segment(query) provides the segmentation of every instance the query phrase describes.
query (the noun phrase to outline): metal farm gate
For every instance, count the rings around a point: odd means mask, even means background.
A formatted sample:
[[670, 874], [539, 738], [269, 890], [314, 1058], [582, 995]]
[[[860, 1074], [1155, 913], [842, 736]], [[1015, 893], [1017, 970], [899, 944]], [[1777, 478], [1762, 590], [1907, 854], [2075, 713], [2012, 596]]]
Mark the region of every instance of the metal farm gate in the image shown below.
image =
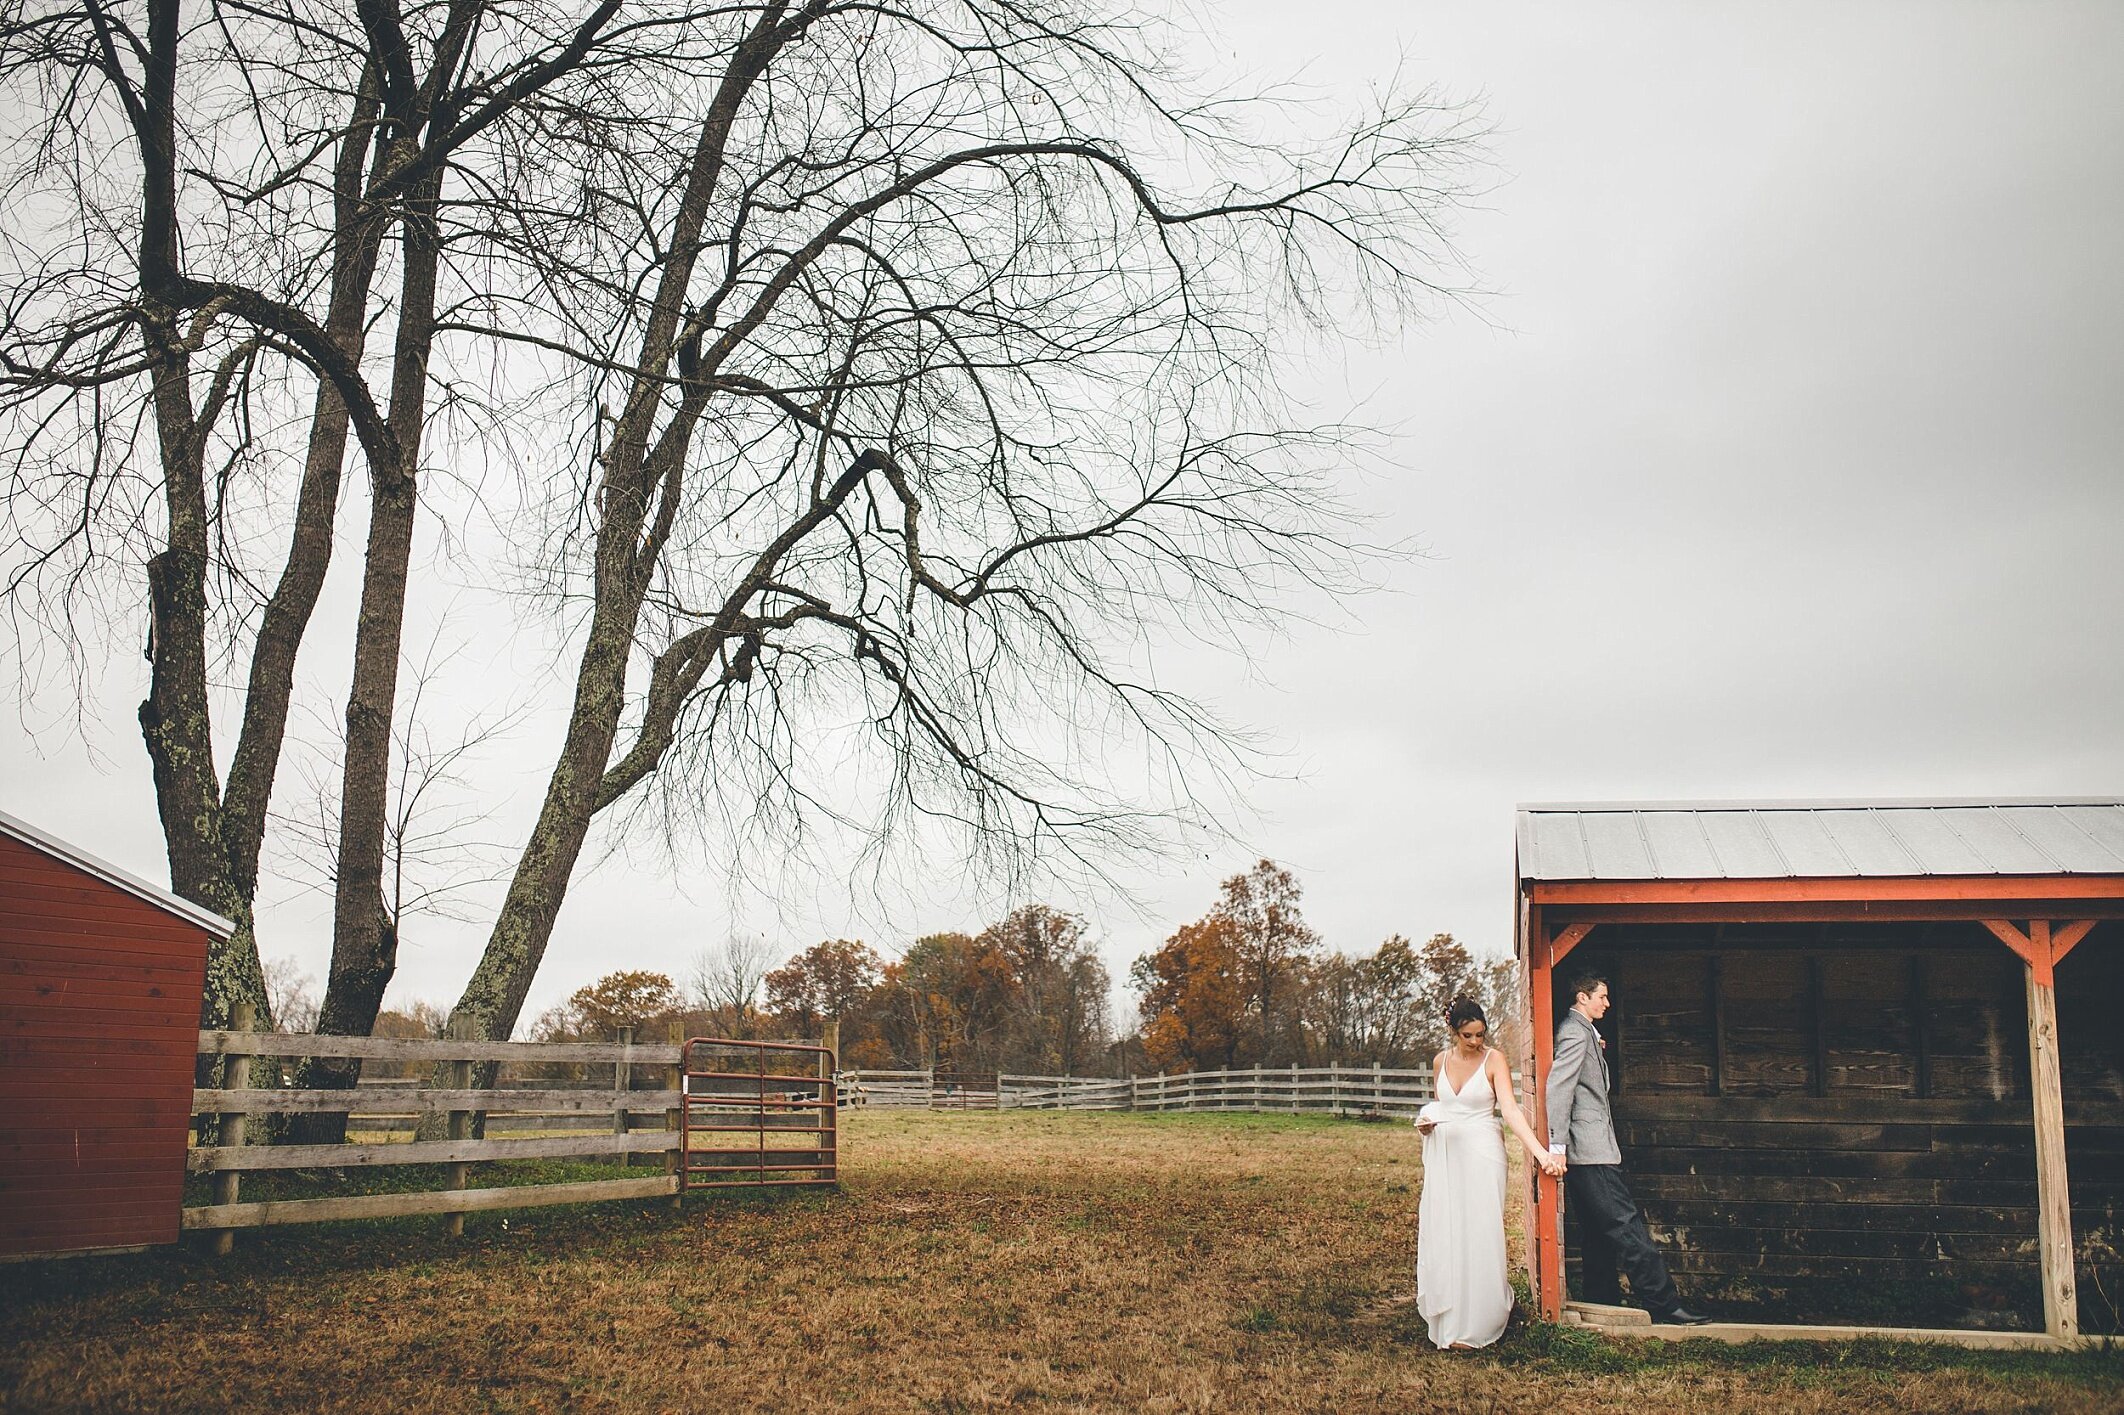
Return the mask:
[[697, 1037], [684, 1042], [681, 1070], [681, 1190], [764, 1185], [835, 1185], [837, 1181], [837, 1104], [832, 1051], [820, 1045]]

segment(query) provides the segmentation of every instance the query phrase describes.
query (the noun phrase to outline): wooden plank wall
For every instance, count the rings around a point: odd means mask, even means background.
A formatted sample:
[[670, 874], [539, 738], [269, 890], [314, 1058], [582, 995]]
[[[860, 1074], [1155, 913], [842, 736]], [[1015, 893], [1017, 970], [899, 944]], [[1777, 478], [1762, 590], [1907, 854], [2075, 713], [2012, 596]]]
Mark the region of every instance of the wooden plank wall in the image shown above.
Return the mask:
[[[2034, 1158], [2021, 964], [1975, 925], [1613, 926], [1581, 956], [1610, 974], [1616, 1003], [1607, 1022], [1626, 1172], [1682, 1288], [1727, 1313], [1764, 1320], [1865, 1317], [1900, 1324], [2042, 1328]], [[2118, 1314], [2102, 1294], [2124, 1292], [2124, 1225], [2124, 943], [2124, 925], [2102, 925], [2058, 970], [2070, 1179], [2085, 1331], [2118, 1331]], [[1568, 1266], [1577, 1290], [1578, 1238], [1572, 1225]]]
[[170, 1242], [177, 1236], [207, 940], [202, 929], [9, 836], [0, 836], [0, 1256]]

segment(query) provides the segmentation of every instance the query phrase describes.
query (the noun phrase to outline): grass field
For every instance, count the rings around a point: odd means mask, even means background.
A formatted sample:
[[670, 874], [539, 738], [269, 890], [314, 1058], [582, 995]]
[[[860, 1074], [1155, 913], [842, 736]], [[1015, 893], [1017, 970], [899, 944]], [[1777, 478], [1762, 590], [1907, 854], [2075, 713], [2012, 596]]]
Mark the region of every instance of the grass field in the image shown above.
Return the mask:
[[530, 1411], [923, 1410], [1630, 1412], [1868, 1411], [2124, 1411], [2124, 1362], [2114, 1353], [1984, 1354], [1887, 1344], [1622, 1346], [1562, 1328], [1516, 1326], [1501, 1346], [1473, 1356], [1432, 1351], [1411, 1305], [1417, 1147], [1407, 1127], [1295, 1117], [854, 1113], [845, 1121], [841, 1193], [688, 1201], [683, 1214], [653, 1203], [472, 1216], [463, 1240], [447, 1240], [437, 1219], [247, 1232], [231, 1259], [193, 1250], [0, 1268], [0, 1410]]

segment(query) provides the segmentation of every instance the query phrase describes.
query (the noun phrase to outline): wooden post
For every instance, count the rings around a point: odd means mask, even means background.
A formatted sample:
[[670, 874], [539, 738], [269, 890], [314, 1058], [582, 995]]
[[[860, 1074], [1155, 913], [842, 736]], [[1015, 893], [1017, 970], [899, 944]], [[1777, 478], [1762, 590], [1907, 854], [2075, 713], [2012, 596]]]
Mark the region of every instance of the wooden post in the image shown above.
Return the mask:
[[[2079, 1335], [2074, 1251], [2071, 1224], [2054, 978], [2040, 978], [2035, 967], [2025, 964], [2038, 1193], [2038, 1223], [2046, 1332], [2054, 1338], [2074, 1338]], [[2051, 948], [2051, 924], [2040, 920], [2031, 922], [2030, 933], [2038, 953], [2047, 956]]]
[[[666, 1089], [675, 1092], [683, 1088], [683, 1068], [677, 1061], [665, 1067]], [[681, 1156], [680, 1150], [667, 1144], [663, 1157], [663, 1167], [667, 1175], [678, 1176]], [[682, 1123], [682, 1112], [678, 1107], [666, 1108], [664, 1119], [667, 1133], [674, 1134], [680, 1130]], [[669, 1040], [673, 1046], [683, 1047], [684, 1039], [681, 1023], [673, 1022], [668, 1027]], [[682, 1180], [675, 1188], [669, 1202], [670, 1208], [675, 1212], [681, 1209]]]
[[1372, 1098], [1374, 1111], [1382, 1111], [1385, 1104], [1383, 1074], [1383, 1064], [1376, 1061], [1373, 1065], [1373, 1094]]
[[[623, 1059], [614, 1062], [614, 1086], [613, 1133], [623, 1139], [630, 1134], [630, 1117], [625, 1105], [626, 1094], [631, 1087], [632, 1073], [631, 1063]], [[622, 1048], [632, 1048], [637, 1031], [631, 1024], [618, 1027], [616, 1039]], [[632, 1155], [623, 1143], [618, 1151], [617, 1161], [623, 1168], [631, 1165]]]
[[[1534, 1073], [1528, 1080], [1528, 1090], [1534, 1105], [1536, 1135], [1546, 1143], [1550, 1140], [1546, 1112], [1546, 1083], [1553, 1061], [1555, 1019], [1550, 937], [1538, 906], [1527, 907], [1530, 1013], [1533, 1024]], [[1537, 1306], [1546, 1320], [1560, 1321], [1563, 1307], [1561, 1193], [1557, 1181], [1537, 1168], [1534, 1175], [1534, 1210], [1530, 1217], [1530, 1242], [1534, 1252]]]
[[[473, 1112], [467, 1109], [452, 1109], [448, 1114], [448, 1136], [453, 1141], [467, 1141], [471, 1136]], [[469, 1089], [472, 1083], [473, 1066], [470, 1060], [461, 1058], [448, 1063], [447, 1071], [452, 1089]], [[456, 1162], [449, 1165], [446, 1188], [461, 1191], [469, 1186], [470, 1162]], [[449, 1040], [474, 1040], [477, 1028], [469, 1017], [452, 1020], [446, 1030]], [[464, 1229], [464, 1212], [449, 1213], [446, 1223], [447, 1235], [452, 1238], [462, 1237]]]
[[1290, 1112], [1295, 1115], [1300, 1112], [1298, 1063], [1294, 1061], [1290, 1067], [1290, 1087], [1288, 1097]]
[[[245, 1140], [246, 1116], [240, 1112], [221, 1113], [217, 1127], [217, 1145], [223, 1147], [241, 1146]], [[214, 1202], [218, 1205], [231, 1205], [239, 1202], [241, 1171], [233, 1168], [216, 1171], [214, 1186]], [[233, 1090], [247, 1089], [250, 1084], [250, 1057], [248, 1053], [228, 1052], [224, 1087]], [[250, 1033], [255, 1027], [255, 1006], [244, 1001], [233, 1008], [231, 1031]], [[229, 1228], [216, 1231], [212, 1246], [215, 1256], [225, 1256], [232, 1252], [235, 1235]]]
[[1136, 1073], [1131, 1073], [1129, 1079], [1129, 1096], [1128, 1109], [1132, 1112], [1137, 1111], [1139, 1104], [1139, 1081]]

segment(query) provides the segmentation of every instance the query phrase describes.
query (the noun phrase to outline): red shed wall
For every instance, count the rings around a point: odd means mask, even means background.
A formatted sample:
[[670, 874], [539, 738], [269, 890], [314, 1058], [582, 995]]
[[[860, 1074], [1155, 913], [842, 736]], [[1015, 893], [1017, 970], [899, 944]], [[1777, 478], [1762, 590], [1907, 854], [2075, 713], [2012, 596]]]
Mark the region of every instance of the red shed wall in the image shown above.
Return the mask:
[[0, 1255], [165, 1243], [178, 1237], [187, 1136], [208, 936], [202, 928], [10, 836], [0, 835]]

